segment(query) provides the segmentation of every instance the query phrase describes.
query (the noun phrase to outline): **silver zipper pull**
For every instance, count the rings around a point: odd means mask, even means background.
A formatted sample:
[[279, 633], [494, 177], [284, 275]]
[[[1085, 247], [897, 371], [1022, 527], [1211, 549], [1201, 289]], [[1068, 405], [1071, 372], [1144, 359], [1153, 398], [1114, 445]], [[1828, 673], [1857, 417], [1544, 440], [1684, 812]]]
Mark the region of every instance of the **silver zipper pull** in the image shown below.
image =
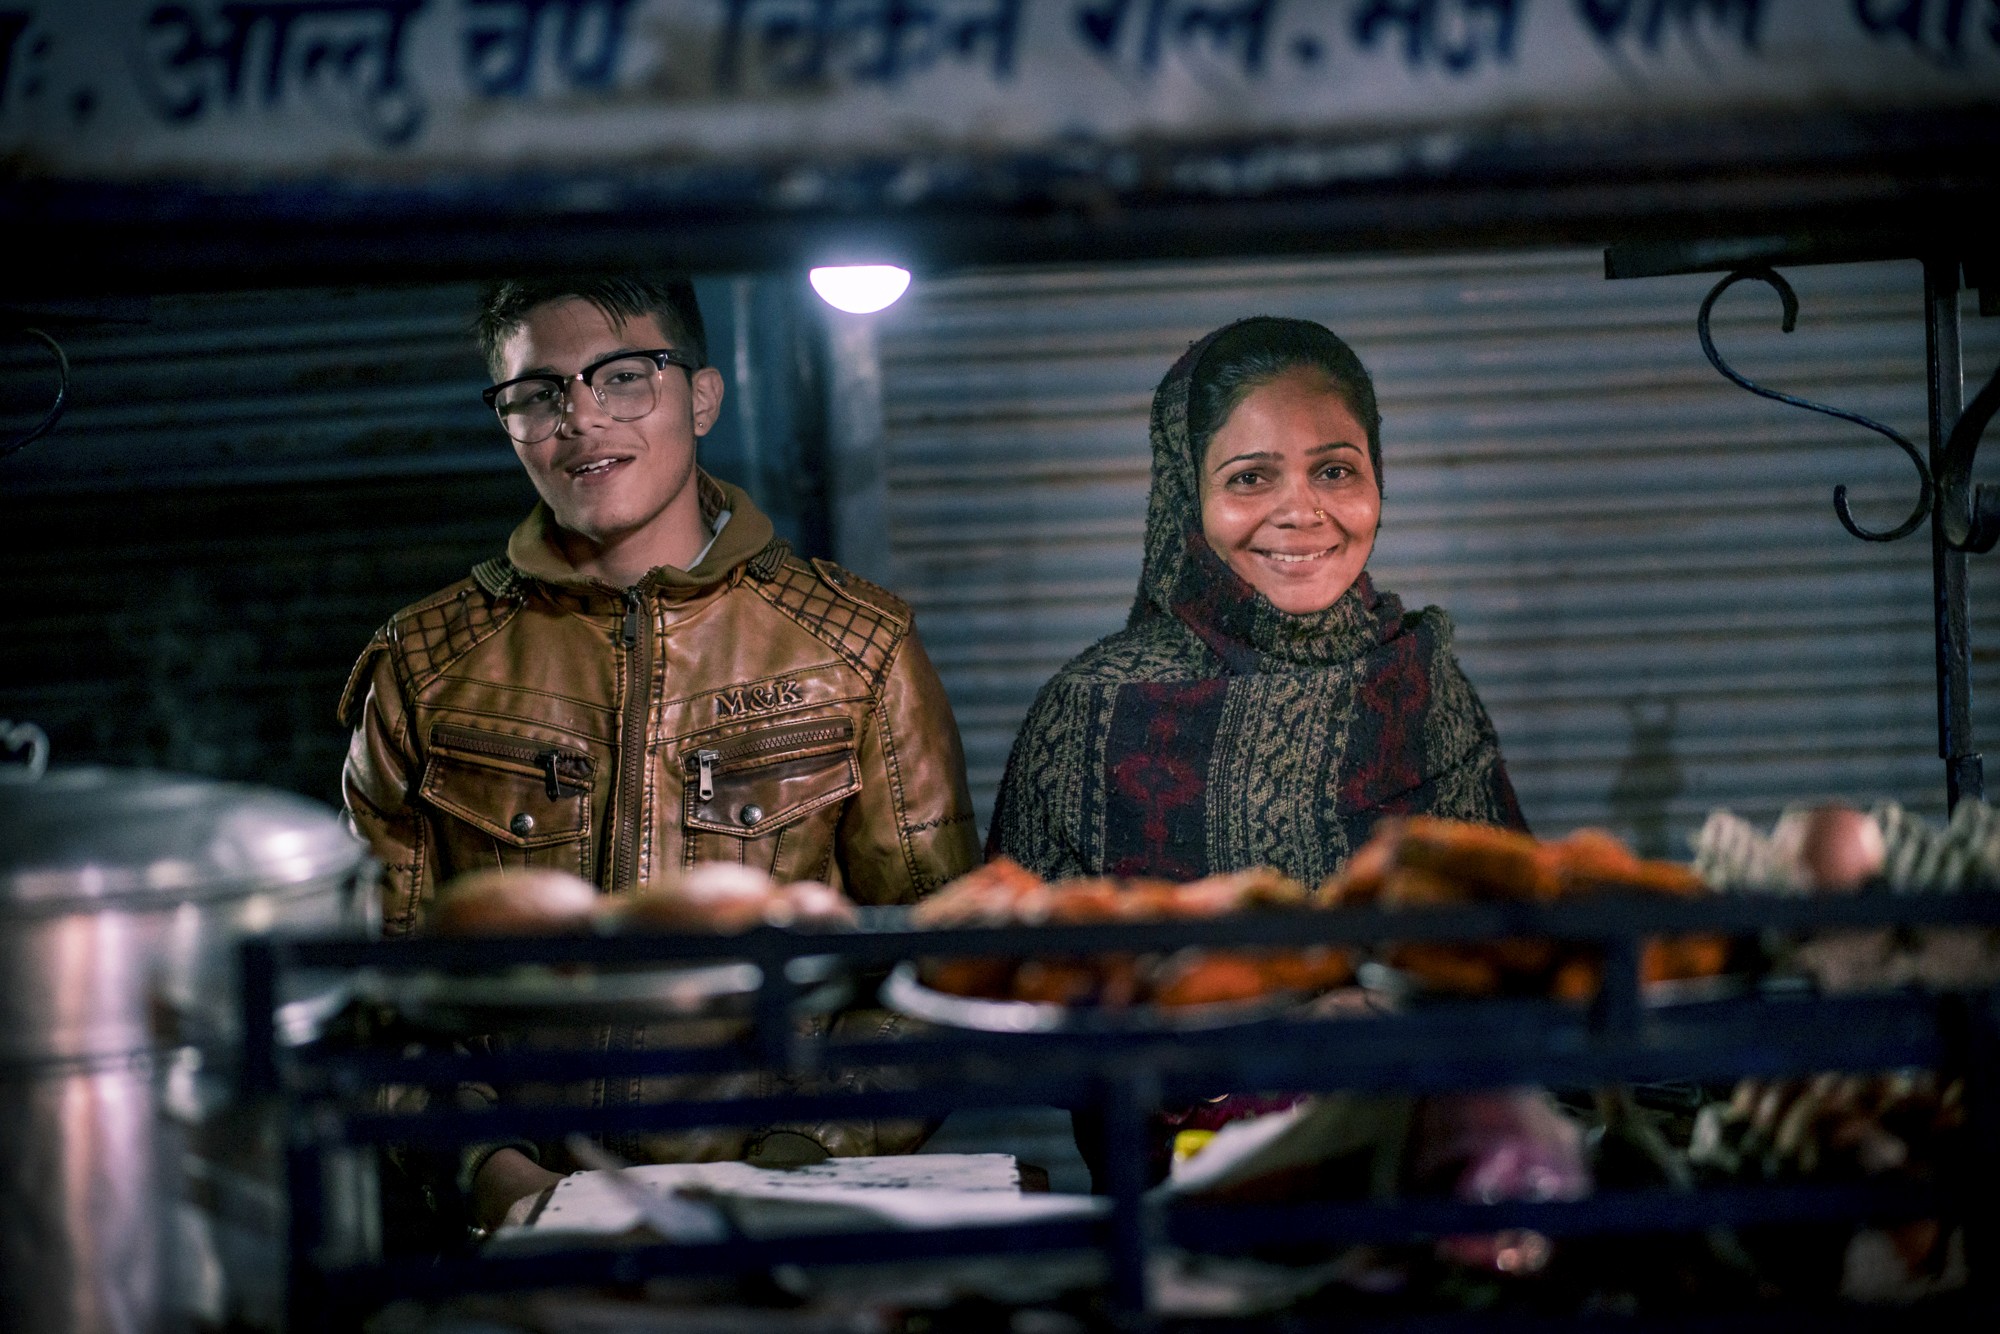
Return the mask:
[[714, 797], [714, 764], [719, 758], [719, 751], [711, 749], [698, 750], [696, 757], [698, 762], [698, 796], [705, 801]]

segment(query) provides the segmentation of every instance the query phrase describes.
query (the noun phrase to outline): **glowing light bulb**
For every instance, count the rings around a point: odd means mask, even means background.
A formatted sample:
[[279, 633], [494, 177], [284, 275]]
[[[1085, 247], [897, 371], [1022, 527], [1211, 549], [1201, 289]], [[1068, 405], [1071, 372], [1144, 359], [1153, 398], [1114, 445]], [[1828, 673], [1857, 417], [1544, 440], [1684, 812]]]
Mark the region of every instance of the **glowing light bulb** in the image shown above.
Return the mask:
[[811, 284], [820, 297], [836, 309], [853, 314], [871, 314], [887, 308], [903, 295], [910, 285], [911, 275], [907, 269], [889, 265], [855, 265], [814, 267], [809, 274]]

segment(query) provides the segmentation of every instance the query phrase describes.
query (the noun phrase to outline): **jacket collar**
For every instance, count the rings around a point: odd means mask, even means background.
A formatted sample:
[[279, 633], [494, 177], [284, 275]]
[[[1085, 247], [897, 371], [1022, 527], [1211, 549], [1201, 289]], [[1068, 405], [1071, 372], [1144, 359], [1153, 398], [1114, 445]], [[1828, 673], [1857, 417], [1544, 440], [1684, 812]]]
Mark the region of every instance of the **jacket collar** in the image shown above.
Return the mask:
[[[742, 489], [697, 470], [697, 483], [703, 521], [710, 524], [726, 509], [732, 516], [701, 561], [690, 571], [666, 565], [653, 568], [638, 582], [638, 587], [670, 596], [688, 596], [728, 581], [775, 541], [773, 524]], [[553, 516], [545, 502], [540, 502], [509, 537], [505, 558], [514, 575], [558, 588], [579, 592], [623, 594], [599, 578], [579, 574], [562, 556], [556, 542]]]

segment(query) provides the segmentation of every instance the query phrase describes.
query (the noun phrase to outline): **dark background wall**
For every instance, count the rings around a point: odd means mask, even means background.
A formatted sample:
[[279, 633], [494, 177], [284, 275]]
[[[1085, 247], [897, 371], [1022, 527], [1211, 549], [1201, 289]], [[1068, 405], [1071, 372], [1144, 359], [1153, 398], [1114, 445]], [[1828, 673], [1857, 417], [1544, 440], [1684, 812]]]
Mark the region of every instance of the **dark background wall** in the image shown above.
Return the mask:
[[[476, 393], [487, 378], [464, 332], [476, 289], [459, 285], [361, 290], [329, 289], [166, 298], [121, 312], [137, 319], [58, 330], [73, 367], [72, 408], [53, 434], [0, 463], [0, 718], [39, 723], [50, 735], [56, 762], [154, 766], [283, 787], [334, 802], [346, 739], [334, 715], [339, 689], [367, 637], [397, 608], [463, 576], [474, 562], [496, 553], [535, 495]], [[704, 466], [749, 488], [788, 539], [811, 554], [827, 554], [820, 395], [824, 349], [802, 282], [740, 275], [699, 282], [713, 360], [731, 385], [722, 421], [702, 446]], [[46, 355], [20, 340], [0, 351], [0, 425], [12, 428], [39, 415], [54, 384]]]

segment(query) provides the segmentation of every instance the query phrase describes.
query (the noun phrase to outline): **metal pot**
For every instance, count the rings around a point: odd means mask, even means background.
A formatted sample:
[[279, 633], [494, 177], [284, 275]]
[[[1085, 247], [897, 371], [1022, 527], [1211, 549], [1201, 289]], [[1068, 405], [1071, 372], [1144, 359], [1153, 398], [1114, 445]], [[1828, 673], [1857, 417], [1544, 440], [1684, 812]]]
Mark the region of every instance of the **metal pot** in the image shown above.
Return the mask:
[[234, 1064], [236, 942], [248, 931], [365, 922], [366, 905], [355, 886], [363, 851], [331, 809], [289, 794], [164, 774], [91, 768], [58, 769], [0, 782], [0, 1120], [9, 1130], [0, 1140], [0, 1322], [36, 1331], [144, 1331], [171, 1324], [167, 1237], [173, 1234], [184, 1172], [161, 1129], [159, 1091], [170, 1048], [198, 1039], [210, 1068]]

